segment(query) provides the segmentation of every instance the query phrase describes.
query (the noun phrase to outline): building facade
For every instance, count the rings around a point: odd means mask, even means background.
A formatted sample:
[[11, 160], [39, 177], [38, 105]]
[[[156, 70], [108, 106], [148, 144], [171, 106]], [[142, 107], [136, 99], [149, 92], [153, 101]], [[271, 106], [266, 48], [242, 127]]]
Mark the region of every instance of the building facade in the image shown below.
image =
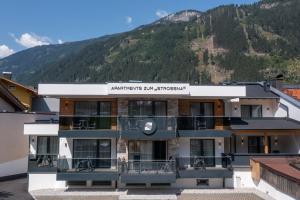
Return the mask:
[[32, 123], [24, 125], [24, 133], [29, 136], [30, 147], [28, 172], [29, 176], [29, 190], [81, 187], [116, 188], [148, 187], [185, 188], [232, 188], [255, 187], [254, 183], [251, 178], [250, 158], [264, 156], [272, 157], [283, 156], [299, 156], [300, 148], [300, 123], [296, 109], [300, 107], [284, 99], [271, 88], [260, 83], [210, 86], [203, 86], [180, 83], [109, 83], [105, 84], [39, 84], [39, 95], [55, 98], [60, 100], [59, 113], [50, 123]]

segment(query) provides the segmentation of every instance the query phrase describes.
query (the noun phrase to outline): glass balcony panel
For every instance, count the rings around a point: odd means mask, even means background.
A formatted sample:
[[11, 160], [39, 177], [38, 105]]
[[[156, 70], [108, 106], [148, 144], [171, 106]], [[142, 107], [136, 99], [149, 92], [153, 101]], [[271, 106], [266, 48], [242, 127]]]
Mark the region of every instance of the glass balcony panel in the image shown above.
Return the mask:
[[109, 130], [116, 129], [117, 121], [117, 117], [111, 116], [83, 116], [77, 115], [75, 116], [60, 116], [60, 130]]
[[49, 154], [30, 154], [28, 157], [28, 171], [31, 172], [39, 172], [46, 171], [44, 172], [51, 171], [55, 171], [57, 166], [57, 155]]
[[129, 117], [120, 117], [119, 120], [119, 126], [121, 130], [126, 131], [143, 130], [147, 128], [151, 129], [153, 127], [146, 127], [148, 121], [149, 122], [154, 122], [150, 125], [155, 127], [157, 130], [174, 131], [176, 130], [176, 119], [175, 117], [161, 116], [131, 116]]
[[175, 160], [162, 161], [148, 160], [131, 160], [127, 161], [122, 161], [119, 163], [120, 173], [123, 174], [170, 174], [176, 173]]
[[113, 171], [117, 172], [118, 170], [117, 163], [117, 159], [105, 158], [62, 158], [58, 159], [58, 164], [57, 169], [58, 173], [64, 172], [64, 173], [68, 172], [69, 173], [90, 172], [96, 173], [98, 172]]

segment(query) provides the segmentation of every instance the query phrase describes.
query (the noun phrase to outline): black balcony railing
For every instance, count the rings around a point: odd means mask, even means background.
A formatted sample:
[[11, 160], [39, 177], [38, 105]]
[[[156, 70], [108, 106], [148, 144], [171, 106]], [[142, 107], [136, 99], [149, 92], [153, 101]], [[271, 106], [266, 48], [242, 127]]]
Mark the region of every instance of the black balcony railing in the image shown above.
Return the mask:
[[171, 173], [171, 174], [176, 172], [175, 161], [176, 160], [170, 160], [166, 161], [160, 160], [131, 160], [127, 161], [120, 161], [119, 164], [119, 172], [122, 174], [167, 174]]
[[78, 115], [74, 116], [60, 116], [59, 125], [60, 123], [60, 130], [110, 130], [108, 129], [116, 130], [117, 128], [117, 117], [115, 116], [89, 116]]
[[39, 172], [56, 171], [57, 165], [57, 155], [49, 154], [30, 154], [28, 157], [28, 171], [31, 172]]
[[112, 171], [118, 172], [117, 159], [105, 158], [60, 158], [58, 159], [57, 172], [60, 173], [70, 173], [91, 172]]
[[122, 116], [120, 117], [119, 118], [119, 129], [122, 131], [140, 131], [138, 130], [146, 131], [150, 131], [153, 129], [157, 130], [172, 131], [176, 131], [176, 117], [162, 116]]

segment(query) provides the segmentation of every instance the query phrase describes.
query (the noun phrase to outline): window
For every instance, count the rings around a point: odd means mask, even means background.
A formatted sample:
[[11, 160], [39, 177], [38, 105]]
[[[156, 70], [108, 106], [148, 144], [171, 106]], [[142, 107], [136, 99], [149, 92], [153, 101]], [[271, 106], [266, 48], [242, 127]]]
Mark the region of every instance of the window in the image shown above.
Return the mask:
[[210, 102], [200, 102], [198, 103], [191, 103], [191, 112], [192, 116], [214, 116], [214, 104]]
[[[77, 117], [73, 119], [75, 120], [75, 124], [78, 124], [79, 128], [85, 127], [89, 127], [89, 129], [110, 129], [112, 120], [111, 115], [111, 106], [112, 108], [111, 102], [107, 101], [100, 102], [94, 101], [77, 101], [79, 102], [75, 102], [75, 115], [77, 115]], [[97, 116], [95, 117], [88, 117], [90, 116]]]
[[[128, 144], [128, 148], [129, 160], [150, 160], [152, 159], [151, 150], [151, 142], [149, 141], [129, 141]], [[150, 150], [150, 152], [145, 152], [146, 148]]]
[[70, 186], [86, 186], [86, 181], [67, 181], [67, 185]]
[[215, 166], [215, 162], [214, 155], [215, 157], [214, 139], [191, 139], [190, 144], [190, 156], [191, 158], [190, 163], [192, 167], [197, 167], [196, 165], [202, 165], [198, 167], [200, 167], [204, 164], [206, 165], [204, 166]]
[[163, 101], [129, 101], [128, 106], [128, 112], [129, 116], [166, 116], [167, 114], [167, 103]]
[[241, 117], [244, 118], [255, 118], [262, 117], [262, 105], [241, 105]]
[[9, 85], [8, 88], [10, 91], [15, 91], [16, 90], [16, 86], [14, 85]]
[[81, 101], [79, 102], [75, 102], [75, 114], [78, 115], [95, 115], [99, 114], [97, 112], [97, 102], [91, 101]]
[[[248, 153], [264, 153], [264, 137], [262, 136], [249, 136], [248, 139]], [[269, 136], [268, 139], [269, 149], [272, 149], [270, 148], [271, 143], [271, 139]]]
[[207, 179], [197, 179], [196, 182], [197, 186], [208, 186], [209, 184], [209, 180]]
[[58, 137], [52, 136], [38, 136], [37, 139], [37, 154], [40, 155], [57, 155], [58, 153]]
[[111, 166], [111, 140], [107, 139], [75, 139], [73, 143], [73, 156], [75, 164], [75, 166], [77, 162], [82, 162], [82, 161], [87, 159], [91, 159], [91, 161], [96, 168], [110, 168]]
[[214, 117], [214, 103], [208, 102], [200, 102], [198, 103], [192, 103], [191, 106], [191, 115], [194, 116], [192, 122], [193, 127], [195, 130], [204, 129], [213, 129], [214, 127], [215, 122]]
[[112, 182], [111, 184], [111, 181], [93, 181], [92, 184], [94, 186], [111, 186]]
[[94, 101], [79, 101], [75, 102], [75, 115], [93, 115], [110, 116], [111, 114], [111, 102], [107, 101], [100, 102]]

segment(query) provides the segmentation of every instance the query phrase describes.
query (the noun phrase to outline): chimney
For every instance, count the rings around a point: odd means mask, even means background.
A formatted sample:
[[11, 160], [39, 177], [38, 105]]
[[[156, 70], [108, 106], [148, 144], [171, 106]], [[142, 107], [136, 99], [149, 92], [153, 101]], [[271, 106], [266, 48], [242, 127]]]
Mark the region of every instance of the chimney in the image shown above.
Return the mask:
[[12, 72], [2, 72], [2, 77], [3, 77], [10, 80], [12, 79]]
[[266, 81], [265, 80], [263, 84], [264, 86], [264, 90], [265, 92], [269, 92], [270, 90], [270, 86], [271, 86], [270, 82]]
[[281, 74], [278, 74], [272, 82], [272, 86], [278, 89], [278, 90], [282, 90], [282, 86], [284, 78], [285, 77]]

